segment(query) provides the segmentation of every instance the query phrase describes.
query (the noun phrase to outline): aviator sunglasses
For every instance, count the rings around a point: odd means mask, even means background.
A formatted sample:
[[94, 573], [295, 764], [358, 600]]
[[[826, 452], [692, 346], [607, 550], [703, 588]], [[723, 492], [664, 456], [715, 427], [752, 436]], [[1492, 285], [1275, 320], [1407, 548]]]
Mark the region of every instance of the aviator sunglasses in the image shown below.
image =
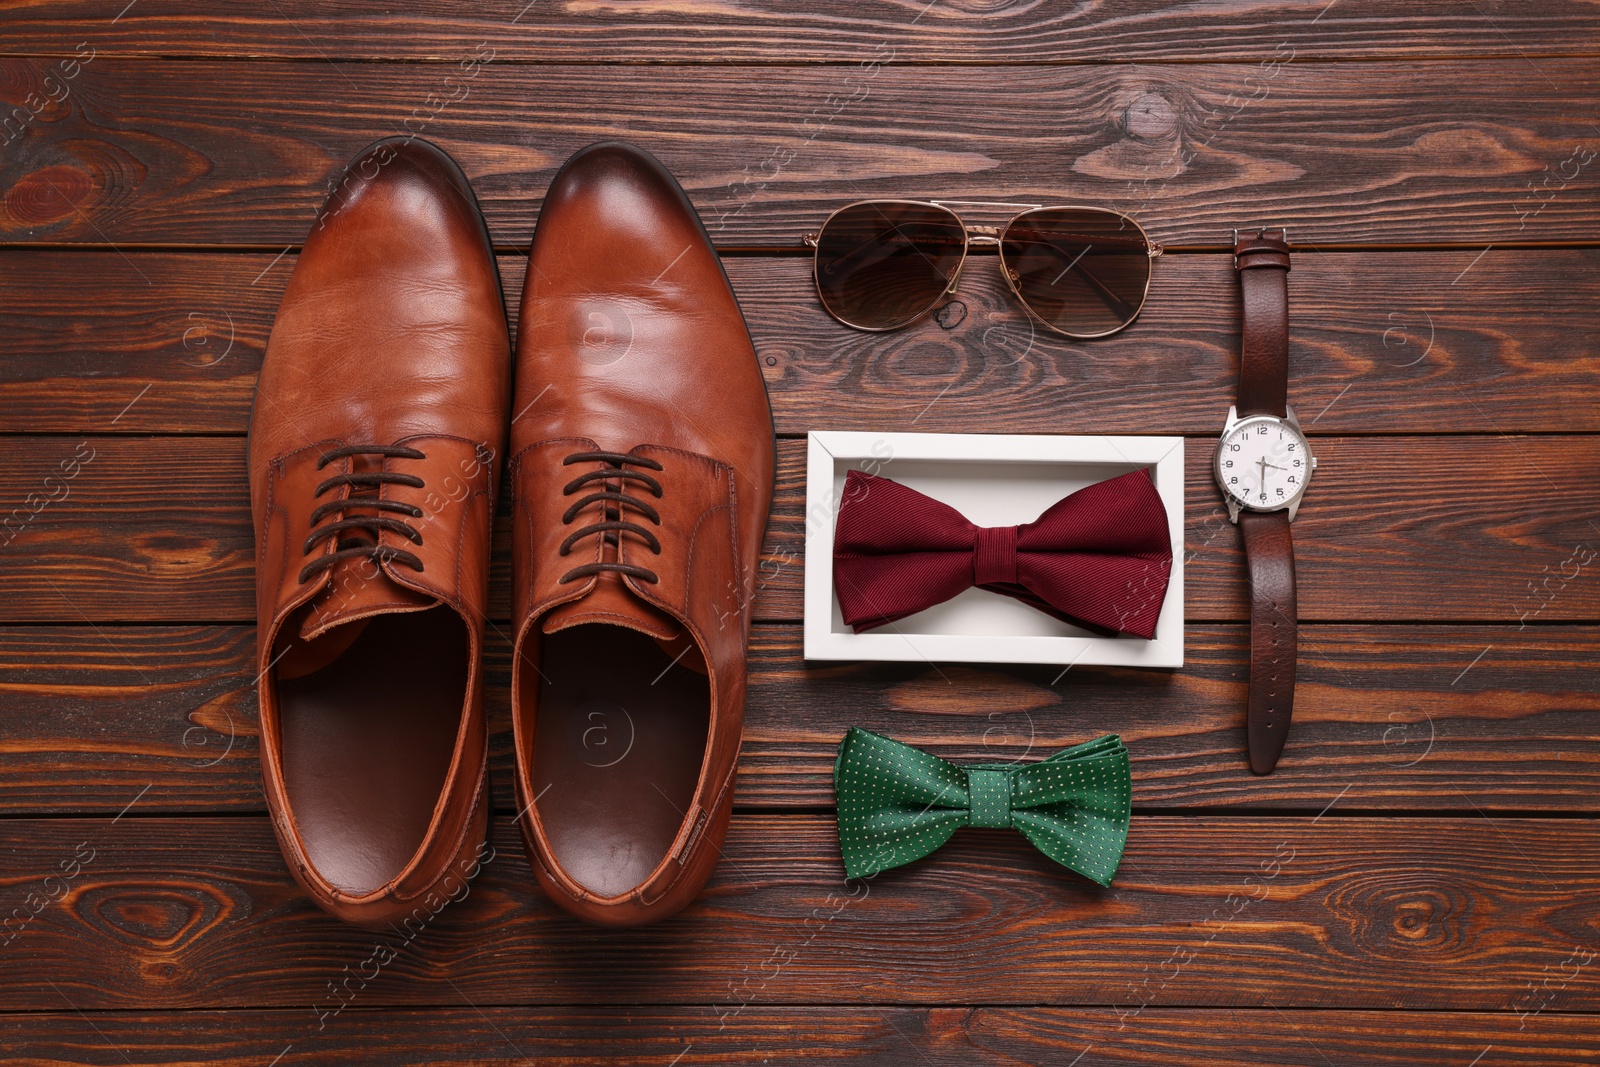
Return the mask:
[[[955, 290], [971, 244], [996, 245], [1007, 284], [1026, 310], [1051, 330], [1076, 340], [1108, 336], [1128, 326], [1139, 314], [1148, 291], [1153, 259], [1163, 254], [1133, 219], [1116, 212], [1099, 208], [957, 201], [870, 200], [850, 204], [832, 213], [818, 232], [804, 235], [805, 244], [815, 249], [814, 278], [819, 298], [829, 314], [848, 326], [872, 332], [903, 328], [928, 314]], [[967, 226], [950, 205], [1025, 208], [1003, 227]]]

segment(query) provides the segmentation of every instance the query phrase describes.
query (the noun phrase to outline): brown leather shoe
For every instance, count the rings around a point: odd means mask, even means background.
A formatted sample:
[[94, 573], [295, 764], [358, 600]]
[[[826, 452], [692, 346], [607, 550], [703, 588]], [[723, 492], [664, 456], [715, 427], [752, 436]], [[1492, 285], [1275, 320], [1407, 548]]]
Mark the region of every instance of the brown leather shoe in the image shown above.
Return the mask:
[[697, 896], [716, 864], [728, 821], [742, 724], [751, 598], [773, 485], [775, 442], [766, 391], [746, 327], [713, 245], [679, 185], [654, 157], [628, 144], [603, 143], [584, 148], [564, 165], [547, 194], [532, 245], [519, 329], [512, 451], [516, 648], [512, 692], [521, 826], [540, 882], [563, 907], [596, 922], [627, 926], [665, 918]]
[[507, 420], [510, 349], [499, 280], [487, 232], [465, 178], [446, 154], [426, 142], [396, 138], [372, 144], [349, 165], [320, 213], [286, 288], [265, 356], [251, 421], [249, 468], [256, 533], [260, 744], [266, 796], [283, 852], [296, 878], [319, 905], [340, 918], [365, 925], [430, 919], [475, 869], [486, 826], [486, 750], [481, 667], [492, 506]]

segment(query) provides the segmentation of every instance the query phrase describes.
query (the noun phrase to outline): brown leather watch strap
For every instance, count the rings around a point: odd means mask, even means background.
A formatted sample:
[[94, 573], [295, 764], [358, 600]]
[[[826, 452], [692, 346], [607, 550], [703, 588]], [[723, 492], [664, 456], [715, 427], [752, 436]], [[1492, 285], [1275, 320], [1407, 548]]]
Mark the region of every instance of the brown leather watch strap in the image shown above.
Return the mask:
[[1251, 769], [1258, 774], [1271, 773], [1283, 749], [1291, 722], [1296, 672], [1297, 622], [1295, 573], [1290, 522], [1286, 511], [1261, 513], [1241, 512], [1239, 519], [1251, 587], [1250, 668], [1247, 704], [1247, 733]]
[[[1247, 733], [1251, 769], [1258, 774], [1271, 773], [1284, 746], [1292, 717], [1297, 643], [1297, 624], [1293, 551], [1288, 512], [1244, 512], [1239, 516], [1251, 586], [1251, 652], [1247, 712]], [[1260, 230], [1235, 237], [1235, 265], [1240, 281], [1242, 301], [1242, 342], [1237, 408], [1239, 417], [1258, 415], [1287, 417], [1288, 326], [1287, 274], [1291, 264], [1286, 230]]]
[[1288, 311], [1287, 282], [1290, 260], [1286, 231], [1265, 229], [1252, 234], [1242, 234], [1236, 238], [1234, 260], [1240, 280], [1243, 314], [1242, 346], [1236, 408], [1240, 417], [1263, 414], [1285, 417], [1287, 410]]

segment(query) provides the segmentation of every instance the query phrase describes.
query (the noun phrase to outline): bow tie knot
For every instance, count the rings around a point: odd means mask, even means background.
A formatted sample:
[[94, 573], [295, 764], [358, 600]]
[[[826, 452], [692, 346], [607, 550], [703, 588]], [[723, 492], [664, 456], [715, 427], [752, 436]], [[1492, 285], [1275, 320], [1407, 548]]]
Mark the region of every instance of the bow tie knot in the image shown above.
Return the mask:
[[973, 554], [974, 585], [1003, 584], [1017, 584], [1017, 553], [1019, 533], [1019, 526], [980, 527], [975, 530], [975, 542]]
[[1011, 807], [1013, 776], [1010, 770], [983, 768], [972, 768], [966, 771], [970, 809], [969, 826], [981, 828], [1012, 828], [1012, 811]]

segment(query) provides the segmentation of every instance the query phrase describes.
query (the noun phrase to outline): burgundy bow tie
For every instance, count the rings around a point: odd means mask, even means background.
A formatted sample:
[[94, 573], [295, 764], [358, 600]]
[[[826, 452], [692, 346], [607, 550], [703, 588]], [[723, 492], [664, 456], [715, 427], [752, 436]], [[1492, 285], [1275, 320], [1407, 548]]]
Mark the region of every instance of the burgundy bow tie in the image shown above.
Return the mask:
[[1094, 630], [1153, 638], [1170, 575], [1172, 555], [1166, 508], [1146, 472], [1136, 471], [1083, 488], [1055, 503], [1033, 522], [1009, 527], [978, 528], [953, 508], [889, 479], [851, 470], [847, 475], [834, 541], [834, 584], [844, 620], [857, 633], [893, 622], [948, 600], [972, 586], [1013, 597], [1062, 620]]

